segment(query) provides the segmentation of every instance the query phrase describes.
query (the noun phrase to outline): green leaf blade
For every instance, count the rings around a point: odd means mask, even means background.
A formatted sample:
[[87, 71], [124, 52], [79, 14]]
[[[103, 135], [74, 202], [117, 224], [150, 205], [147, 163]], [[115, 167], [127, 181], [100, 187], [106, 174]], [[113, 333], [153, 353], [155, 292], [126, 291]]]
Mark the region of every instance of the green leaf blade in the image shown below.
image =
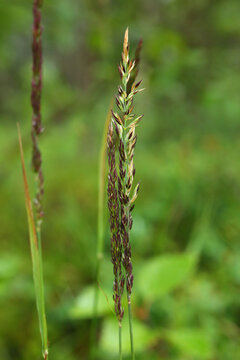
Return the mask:
[[21, 134], [19, 124], [18, 125], [18, 135], [20, 151], [22, 168], [24, 186], [26, 209], [27, 213], [28, 225], [30, 244], [32, 263], [33, 276], [35, 291], [36, 300], [39, 322], [40, 331], [42, 343], [42, 351], [44, 359], [47, 359], [48, 353], [48, 341], [47, 326], [45, 310], [44, 290], [42, 268], [42, 263], [40, 247], [41, 246], [40, 237], [38, 239], [33, 213], [27, 178], [25, 166], [23, 150]]

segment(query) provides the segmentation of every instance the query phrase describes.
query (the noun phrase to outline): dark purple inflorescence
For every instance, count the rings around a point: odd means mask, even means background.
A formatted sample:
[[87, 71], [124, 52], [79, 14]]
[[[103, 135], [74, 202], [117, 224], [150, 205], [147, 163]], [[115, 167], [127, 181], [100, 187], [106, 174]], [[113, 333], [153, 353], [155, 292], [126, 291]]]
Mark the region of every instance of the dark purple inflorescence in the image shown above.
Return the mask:
[[44, 191], [43, 182], [44, 182], [42, 170], [42, 162], [41, 153], [38, 144], [38, 137], [43, 131], [41, 119], [41, 103], [42, 81], [42, 31], [43, 29], [41, 19], [42, 0], [34, 0], [33, 7], [33, 31], [32, 54], [33, 58], [32, 77], [31, 106], [32, 104], [32, 131], [31, 131], [33, 147], [32, 154], [32, 166], [33, 170], [37, 175], [37, 179], [38, 185], [35, 201], [36, 211], [38, 222], [39, 224], [43, 215], [42, 204], [42, 199]]
[[124, 311], [121, 304], [121, 297], [123, 292], [125, 280], [124, 276], [122, 274], [122, 247], [120, 234], [119, 227], [119, 223], [120, 219], [118, 198], [117, 189], [117, 179], [118, 177], [116, 168], [115, 153], [115, 142], [112, 123], [110, 123], [107, 140], [108, 152], [109, 173], [108, 176], [108, 205], [110, 216], [111, 243], [111, 254], [113, 266], [114, 276], [113, 294], [113, 298], [115, 306], [115, 312], [118, 317], [120, 324], [123, 317]]

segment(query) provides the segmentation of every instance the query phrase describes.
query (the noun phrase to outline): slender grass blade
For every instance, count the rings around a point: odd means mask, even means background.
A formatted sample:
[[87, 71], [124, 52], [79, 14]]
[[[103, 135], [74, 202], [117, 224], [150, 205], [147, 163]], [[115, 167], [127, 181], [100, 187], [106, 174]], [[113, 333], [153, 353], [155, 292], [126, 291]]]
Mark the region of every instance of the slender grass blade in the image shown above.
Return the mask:
[[33, 277], [35, 289], [36, 302], [38, 314], [40, 331], [42, 343], [42, 351], [44, 359], [47, 360], [48, 356], [48, 344], [47, 325], [45, 311], [44, 289], [43, 280], [42, 268], [41, 249], [41, 244], [40, 239], [37, 235], [33, 212], [32, 207], [27, 178], [25, 166], [21, 134], [19, 125], [17, 123], [19, 144], [20, 150], [22, 169], [24, 186], [26, 207], [28, 223], [29, 234], [32, 263]]

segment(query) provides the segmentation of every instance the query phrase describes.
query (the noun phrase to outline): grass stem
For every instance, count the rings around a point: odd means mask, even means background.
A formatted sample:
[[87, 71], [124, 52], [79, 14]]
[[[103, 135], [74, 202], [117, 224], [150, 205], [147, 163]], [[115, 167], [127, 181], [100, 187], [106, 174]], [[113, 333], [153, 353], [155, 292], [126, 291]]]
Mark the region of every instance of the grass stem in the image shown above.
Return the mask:
[[119, 322], [119, 360], [122, 360], [122, 324], [123, 323]]
[[134, 346], [133, 335], [132, 318], [131, 300], [131, 297], [128, 293], [127, 297], [128, 299], [128, 309], [129, 325], [130, 336], [131, 348], [131, 360], [135, 360]]

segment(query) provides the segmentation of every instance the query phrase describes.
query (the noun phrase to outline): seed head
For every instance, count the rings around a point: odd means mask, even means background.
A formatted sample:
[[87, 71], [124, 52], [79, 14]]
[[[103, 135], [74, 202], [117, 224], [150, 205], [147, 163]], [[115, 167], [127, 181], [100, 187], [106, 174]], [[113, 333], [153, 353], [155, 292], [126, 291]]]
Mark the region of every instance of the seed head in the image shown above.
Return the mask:
[[[114, 276], [113, 295], [115, 306], [115, 311], [118, 318], [121, 322], [124, 312], [121, 304], [121, 298], [125, 284], [129, 296], [131, 294], [133, 285], [133, 274], [132, 259], [130, 239], [130, 232], [133, 223], [132, 212], [139, 188], [139, 183], [133, 191], [133, 184], [135, 172], [134, 161], [134, 149], [137, 141], [136, 128], [143, 116], [135, 116], [133, 113], [135, 95], [142, 90], [138, 89], [142, 81], [135, 82], [139, 63], [141, 46], [142, 42], [140, 42], [136, 54], [135, 60], [129, 60], [128, 27], [124, 36], [122, 56], [122, 60], [118, 68], [120, 75], [121, 83], [118, 87], [118, 92], [115, 98], [118, 111], [112, 111], [112, 120], [109, 128], [107, 141], [108, 143], [108, 161], [109, 165], [108, 184], [108, 203], [110, 218], [111, 242], [111, 252]], [[122, 273], [122, 267], [124, 267], [125, 273], [125, 278]]]

